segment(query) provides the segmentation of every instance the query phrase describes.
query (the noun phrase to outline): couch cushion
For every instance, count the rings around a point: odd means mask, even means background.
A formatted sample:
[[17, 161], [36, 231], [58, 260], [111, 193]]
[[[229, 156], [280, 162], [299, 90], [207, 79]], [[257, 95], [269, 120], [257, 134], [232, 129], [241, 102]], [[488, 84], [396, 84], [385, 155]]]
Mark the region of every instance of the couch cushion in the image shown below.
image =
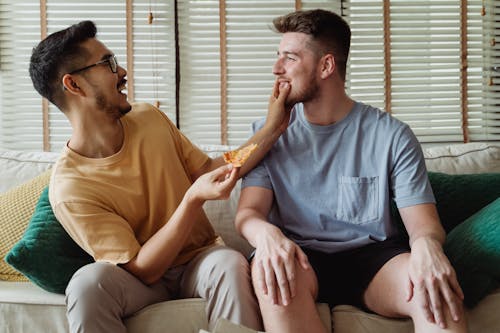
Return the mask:
[[47, 152], [32, 152], [10, 151], [0, 151], [0, 194], [37, 176], [50, 168], [59, 155], [59, 153]]
[[464, 303], [470, 307], [475, 306], [480, 299], [500, 285], [500, 197], [497, 200], [485, 207], [452, 230], [448, 236], [444, 245], [445, 252], [456, 270], [457, 276], [465, 295]]
[[6, 255], [5, 260], [11, 265], [26, 276], [33, 282], [42, 288], [51, 292], [64, 294], [67, 285], [73, 274], [81, 267], [95, 260], [79, 247], [67, 233], [56, 219], [49, 201], [48, 191], [48, 187], [45, 187], [41, 194], [30, 221], [27, 228], [22, 237]]
[[423, 149], [426, 165], [429, 171], [439, 172], [453, 174], [485, 173], [500, 172], [500, 144], [496, 143], [468, 143], [466, 144], [457, 144], [444, 146], [430, 147]]
[[7, 253], [21, 237], [28, 224], [30, 218], [34, 211], [36, 203], [44, 187], [48, 184], [50, 177], [50, 170], [44, 172], [40, 175], [23, 184], [11, 189], [5, 193], [0, 194], [0, 280], [23, 281], [27, 280], [22, 274], [16, 271], [3, 260]]
[[[372, 313], [368, 313], [352, 306], [345, 305], [341, 305], [334, 308], [332, 311], [333, 333], [414, 333], [412, 321], [409, 319], [392, 319], [383, 317]], [[468, 331], [472, 333], [493, 332], [499, 332], [500, 322], [500, 316], [498, 316], [498, 309], [500, 309], [500, 289], [497, 289], [481, 300], [475, 308], [466, 310], [466, 316], [468, 323]]]

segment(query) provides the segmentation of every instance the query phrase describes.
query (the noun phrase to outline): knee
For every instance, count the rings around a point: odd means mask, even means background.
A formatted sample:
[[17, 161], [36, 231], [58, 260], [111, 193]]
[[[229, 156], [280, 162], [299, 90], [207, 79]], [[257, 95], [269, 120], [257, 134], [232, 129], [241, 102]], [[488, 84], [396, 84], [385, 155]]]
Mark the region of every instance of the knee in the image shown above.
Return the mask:
[[[318, 294], [318, 283], [316, 275], [312, 268], [306, 269], [303, 268], [297, 260], [295, 263], [295, 280], [293, 283], [295, 286], [295, 296], [291, 298], [291, 302], [315, 301]], [[270, 287], [265, 285], [265, 278], [263, 275], [263, 271], [256, 266], [255, 262], [252, 262], [251, 267], [251, 278], [254, 291], [260, 304], [270, 304], [274, 305], [274, 302], [269, 293], [264, 291]], [[276, 296], [277, 300], [281, 299], [281, 294], [280, 294], [277, 281], [275, 281]], [[279, 311], [280, 306], [275, 309]]]
[[238, 280], [245, 279], [250, 280], [250, 266], [246, 258], [239, 252], [235, 250], [226, 248], [222, 249], [219, 260], [220, 264], [219, 268], [222, 268], [220, 274], [224, 274], [225, 277], [234, 280]]
[[98, 262], [81, 267], [72, 277], [66, 289], [66, 296], [69, 301], [74, 300], [82, 301], [95, 299], [101, 296], [102, 292], [111, 288], [116, 288], [116, 282], [112, 279], [115, 271], [121, 269], [113, 264]]

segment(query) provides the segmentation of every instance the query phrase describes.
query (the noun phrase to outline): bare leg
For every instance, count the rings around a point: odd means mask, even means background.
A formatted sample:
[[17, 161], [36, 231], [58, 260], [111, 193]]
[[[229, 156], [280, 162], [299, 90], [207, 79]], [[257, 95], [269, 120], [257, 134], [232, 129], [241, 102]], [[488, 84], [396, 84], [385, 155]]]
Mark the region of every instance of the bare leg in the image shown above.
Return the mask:
[[[327, 331], [323, 324], [316, 308], [315, 300], [317, 295], [318, 285], [314, 270], [311, 268], [305, 271], [296, 261], [296, 284], [297, 288], [295, 296], [287, 306], [273, 304], [272, 299], [261, 290], [255, 276], [252, 264], [252, 279], [254, 287], [259, 303], [263, 319], [266, 332], [271, 333], [301, 333], [305, 332], [314, 333], [326, 333]], [[282, 298], [278, 293], [278, 299]]]
[[409, 254], [405, 253], [397, 256], [388, 261], [375, 276], [369, 285], [364, 295], [364, 300], [367, 307], [378, 314], [389, 317], [411, 317], [414, 323], [415, 333], [422, 333], [467, 332], [467, 327], [462, 307], [462, 315], [460, 321], [454, 322], [452, 319], [448, 308], [443, 309], [446, 316], [447, 329], [443, 329], [436, 324], [427, 321], [422, 310], [414, 298], [409, 302], [406, 301], [406, 290], [408, 282], [408, 276]]

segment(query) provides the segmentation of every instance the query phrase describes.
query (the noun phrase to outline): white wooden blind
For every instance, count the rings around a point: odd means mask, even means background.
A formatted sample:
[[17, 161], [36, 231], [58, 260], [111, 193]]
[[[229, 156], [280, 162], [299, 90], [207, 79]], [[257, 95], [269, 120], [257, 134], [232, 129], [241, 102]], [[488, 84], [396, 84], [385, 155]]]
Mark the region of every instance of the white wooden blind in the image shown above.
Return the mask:
[[43, 142], [41, 100], [38, 94], [33, 88], [28, 72], [29, 59], [35, 41], [40, 40], [40, 19], [39, 1], [31, 0], [24, 1], [0, 1], [0, 107], [0, 148], [7, 149], [36, 149], [41, 150]]
[[[498, 75], [489, 70], [499, 58], [498, 46], [490, 47], [491, 34], [500, 37], [498, 5], [493, 5], [494, 1], [468, 0], [466, 20], [461, 20], [459, 0], [424, 0], [414, 1], [396, 0], [386, 1], [389, 7], [389, 26], [384, 29], [384, 1], [345, 0], [344, 5], [344, 14], [352, 29], [352, 42], [347, 86], [350, 93], [355, 99], [375, 105], [383, 109], [388, 108], [394, 116], [409, 124], [421, 142], [464, 142], [462, 115], [467, 119], [465, 132], [471, 140], [498, 140], [499, 131], [497, 122], [500, 111], [498, 96], [499, 82], [490, 82], [488, 77]], [[462, 25], [466, 26], [466, 62], [461, 60]], [[384, 48], [388, 44], [390, 51], [390, 68], [384, 65]], [[465, 62], [467, 80], [462, 80], [461, 67]], [[481, 17], [482, 3], [485, 3], [487, 15]], [[467, 96], [460, 95], [464, 83]], [[390, 105], [385, 104], [390, 93]], [[463, 108], [461, 97], [466, 98]]]
[[[251, 122], [263, 117], [267, 114], [267, 103], [274, 81], [272, 70], [281, 36], [272, 31], [272, 20], [279, 15], [283, 15], [294, 10], [296, 1], [286, 0], [225, 0], [225, 18], [227, 73], [227, 100], [228, 144], [236, 145], [245, 141], [251, 133]], [[180, 105], [180, 128], [192, 140], [199, 143], [220, 143], [221, 137], [221, 94], [220, 87], [221, 77], [220, 48], [219, 1], [193, 1], [179, 1], [181, 90]], [[323, 0], [302, 1], [302, 9], [323, 8], [339, 12], [340, 8], [339, 1]]]
[[[83, 20], [93, 20], [98, 30], [98, 37], [116, 55], [121, 66], [127, 69], [127, 61], [134, 61], [134, 85], [135, 96], [129, 96], [131, 99], [153, 103], [160, 101], [160, 106], [175, 122], [175, 51], [174, 45], [173, 5], [171, 1], [161, 3], [144, 0], [133, 0], [133, 59], [127, 59], [126, 54], [127, 41], [126, 28], [126, 2], [122, 0], [90, 0], [84, 1], [47, 0], [47, 34], [51, 33]], [[41, 150], [43, 139], [41, 98], [32, 86], [28, 72], [29, 60], [32, 48], [40, 41], [40, 1], [3, 1], [0, 5], [0, 75], [1, 79], [0, 140], [0, 149]], [[71, 129], [66, 117], [55, 106], [49, 104], [49, 149], [58, 152], [70, 137]], [[147, 22], [150, 9], [153, 13], [153, 24]]]
[[[130, 99], [160, 104], [160, 108], [196, 143], [220, 143], [224, 136], [231, 145], [240, 144], [249, 137], [251, 122], [266, 115], [268, 98], [273, 82], [272, 68], [281, 35], [272, 32], [272, 18], [293, 11], [297, 4], [303, 9], [323, 8], [341, 13], [352, 26], [352, 42], [346, 87], [353, 98], [386, 109], [412, 127], [421, 142], [459, 142], [464, 140], [463, 117], [465, 113], [466, 132], [471, 141], [500, 140], [500, 72], [493, 69], [500, 67], [500, 12], [498, 0], [467, 0], [466, 22], [461, 21], [459, 0], [377, 0], [342, 0], [342, 8], [339, 0], [177, 0], [179, 69], [180, 81], [176, 82], [176, 57], [174, 0], [130, 0], [132, 11], [132, 36], [127, 36], [126, 0], [81, 1], [47, 0], [47, 32], [51, 33], [84, 19], [94, 20], [98, 27], [98, 36], [117, 56], [121, 65], [127, 69], [127, 61], [133, 61], [134, 95]], [[0, 149], [41, 150], [43, 139], [42, 102], [29, 80], [28, 65], [32, 47], [40, 41], [40, 0], [1, 0], [0, 5]], [[69, 123], [55, 107], [49, 106], [49, 149], [57, 152], [70, 136]], [[127, 38], [132, 41], [133, 59], [126, 59]], [[461, 26], [465, 26], [467, 39], [466, 48], [461, 50], [462, 41]], [[463, 63], [461, 52], [466, 52], [466, 80], [461, 76]], [[147, 23], [150, 9], [153, 13], [153, 25]], [[227, 134], [221, 126], [223, 119], [227, 124]], [[391, 55], [389, 61], [383, 57], [386, 53]], [[176, 86], [180, 91], [176, 102]], [[384, 17], [384, 2], [388, 10]]]

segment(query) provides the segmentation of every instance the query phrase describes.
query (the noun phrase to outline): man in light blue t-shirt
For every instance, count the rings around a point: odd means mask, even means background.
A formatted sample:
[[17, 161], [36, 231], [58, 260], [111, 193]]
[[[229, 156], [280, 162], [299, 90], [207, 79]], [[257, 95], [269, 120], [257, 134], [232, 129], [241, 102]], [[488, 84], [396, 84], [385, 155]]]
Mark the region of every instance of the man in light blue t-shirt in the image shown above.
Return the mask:
[[[350, 29], [346, 22], [336, 14], [321, 10], [292, 13], [274, 20], [275, 29], [283, 34], [273, 72], [276, 76], [278, 89], [292, 87], [285, 104], [292, 112], [287, 129], [259, 165], [244, 178], [236, 222], [237, 229], [256, 249], [252, 262], [252, 279], [267, 332], [325, 332], [315, 307], [315, 301], [327, 302], [332, 306], [338, 304], [351, 304], [390, 317], [412, 317], [416, 332], [466, 332], [466, 323], [463, 313], [463, 295], [453, 269], [442, 250], [445, 234], [439, 220], [420, 145], [408, 126], [377, 109], [350, 99], [345, 92], [345, 74], [350, 42]], [[409, 237], [391, 220], [390, 207], [392, 200], [397, 205]], [[254, 132], [262, 127], [264, 122], [255, 122]]]

